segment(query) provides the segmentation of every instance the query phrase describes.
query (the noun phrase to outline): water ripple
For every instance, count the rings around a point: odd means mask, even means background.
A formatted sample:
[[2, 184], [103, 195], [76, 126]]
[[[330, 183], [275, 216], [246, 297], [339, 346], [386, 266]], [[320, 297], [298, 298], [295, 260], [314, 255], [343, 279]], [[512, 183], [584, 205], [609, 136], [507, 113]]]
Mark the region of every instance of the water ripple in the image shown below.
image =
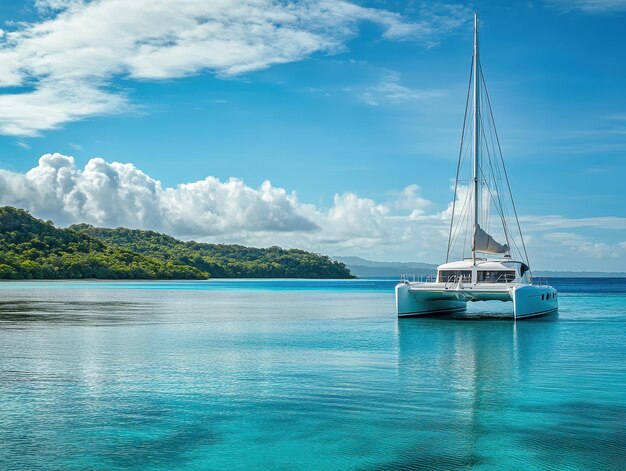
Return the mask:
[[391, 280], [334, 282], [279, 281], [277, 286], [266, 280], [262, 282], [177, 283], [12, 284], [0, 288], [0, 469], [217, 469], [347, 469], [360, 470], [403, 469], [621, 469], [626, 451], [626, 372], [625, 343], [626, 299], [623, 286], [612, 282], [605, 290], [596, 280], [594, 296], [579, 295], [577, 281], [562, 282], [560, 315], [544, 319], [514, 323], [498, 316], [498, 307], [482, 312], [472, 305], [469, 316], [396, 320]]

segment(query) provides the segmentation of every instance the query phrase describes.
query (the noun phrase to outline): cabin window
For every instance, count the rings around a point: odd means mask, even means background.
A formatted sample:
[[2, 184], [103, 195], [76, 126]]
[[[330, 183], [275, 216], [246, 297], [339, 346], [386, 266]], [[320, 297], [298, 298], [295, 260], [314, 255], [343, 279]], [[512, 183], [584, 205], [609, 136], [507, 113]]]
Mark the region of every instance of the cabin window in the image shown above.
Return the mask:
[[511, 270], [492, 270], [494, 271], [479, 270], [477, 274], [478, 277], [477, 282], [496, 283], [502, 283], [511, 282], [515, 280], [515, 271]]
[[542, 294], [541, 297], [542, 300], [546, 299], [544, 298], [544, 294]]
[[455, 281], [456, 282], [460, 280], [464, 282], [471, 283], [471, 270], [440, 270], [439, 273], [439, 277], [438, 281], [443, 283]]

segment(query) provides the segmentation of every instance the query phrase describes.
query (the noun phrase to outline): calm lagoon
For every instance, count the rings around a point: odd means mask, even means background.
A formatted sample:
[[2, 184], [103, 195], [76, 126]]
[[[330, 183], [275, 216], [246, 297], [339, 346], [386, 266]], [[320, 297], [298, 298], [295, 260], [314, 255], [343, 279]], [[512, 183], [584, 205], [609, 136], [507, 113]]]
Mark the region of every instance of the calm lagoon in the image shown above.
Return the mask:
[[[510, 304], [470, 305], [469, 319], [395, 319], [393, 288], [396, 280], [222, 280], [196, 282], [0, 282], [0, 469], [159, 469], [539, 469], [624, 469], [626, 438], [626, 280], [549, 280], [560, 292], [559, 316], [516, 322], [501, 317]], [[492, 318], [480, 318], [486, 310]]]

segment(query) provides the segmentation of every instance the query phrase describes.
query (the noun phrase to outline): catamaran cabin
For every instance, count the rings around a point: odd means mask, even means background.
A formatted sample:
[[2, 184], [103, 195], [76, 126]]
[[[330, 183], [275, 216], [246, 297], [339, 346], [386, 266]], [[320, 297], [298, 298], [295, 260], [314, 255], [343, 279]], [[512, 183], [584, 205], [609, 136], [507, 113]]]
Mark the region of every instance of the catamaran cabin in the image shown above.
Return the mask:
[[516, 281], [520, 281], [527, 273], [529, 268], [525, 263], [517, 261], [477, 259], [475, 266], [472, 259], [447, 263], [438, 267], [437, 280], [440, 283], [458, 283], [456, 282], [476, 284], [487, 283], [491, 284], [496, 283], [510, 283]]

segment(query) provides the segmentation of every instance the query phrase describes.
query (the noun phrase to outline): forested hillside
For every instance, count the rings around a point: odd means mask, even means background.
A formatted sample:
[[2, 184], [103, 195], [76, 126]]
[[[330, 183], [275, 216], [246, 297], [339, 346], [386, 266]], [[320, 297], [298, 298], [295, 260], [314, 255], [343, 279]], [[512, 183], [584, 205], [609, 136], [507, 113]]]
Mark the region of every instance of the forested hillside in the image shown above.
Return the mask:
[[350, 278], [351, 274], [344, 264], [332, 261], [329, 257], [294, 249], [287, 250], [276, 247], [265, 249], [251, 248], [238, 245], [208, 244], [181, 241], [169, 236], [152, 231], [132, 230], [123, 228], [105, 229], [82, 224], [65, 229], [56, 228], [50, 221], [46, 222], [33, 217], [26, 211], [10, 207], [0, 207], [0, 279], [77, 279], [88, 278], [111, 279], [205, 279], [210, 277], [259, 278], [277, 277], [296, 278]]
[[70, 279], [91, 278], [114, 279], [201, 279], [206, 278], [207, 274], [196, 268], [166, 261], [109, 245], [86, 234], [54, 227], [52, 223], [33, 218], [27, 211], [4, 206], [0, 210], [0, 279]]
[[351, 278], [350, 272], [343, 263], [333, 261], [327, 256], [296, 249], [283, 249], [279, 247], [272, 247], [263, 249], [246, 247], [240, 245], [212, 244], [181, 241], [170, 236], [152, 231], [134, 230], [124, 228], [108, 229], [82, 224], [69, 227], [74, 231], [89, 235], [116, 247], [122, 248], [170, 262], [191, 266], [208, 273], [211, 277], [224, 278], [239, 278], [243, 277], [264, 278]]

